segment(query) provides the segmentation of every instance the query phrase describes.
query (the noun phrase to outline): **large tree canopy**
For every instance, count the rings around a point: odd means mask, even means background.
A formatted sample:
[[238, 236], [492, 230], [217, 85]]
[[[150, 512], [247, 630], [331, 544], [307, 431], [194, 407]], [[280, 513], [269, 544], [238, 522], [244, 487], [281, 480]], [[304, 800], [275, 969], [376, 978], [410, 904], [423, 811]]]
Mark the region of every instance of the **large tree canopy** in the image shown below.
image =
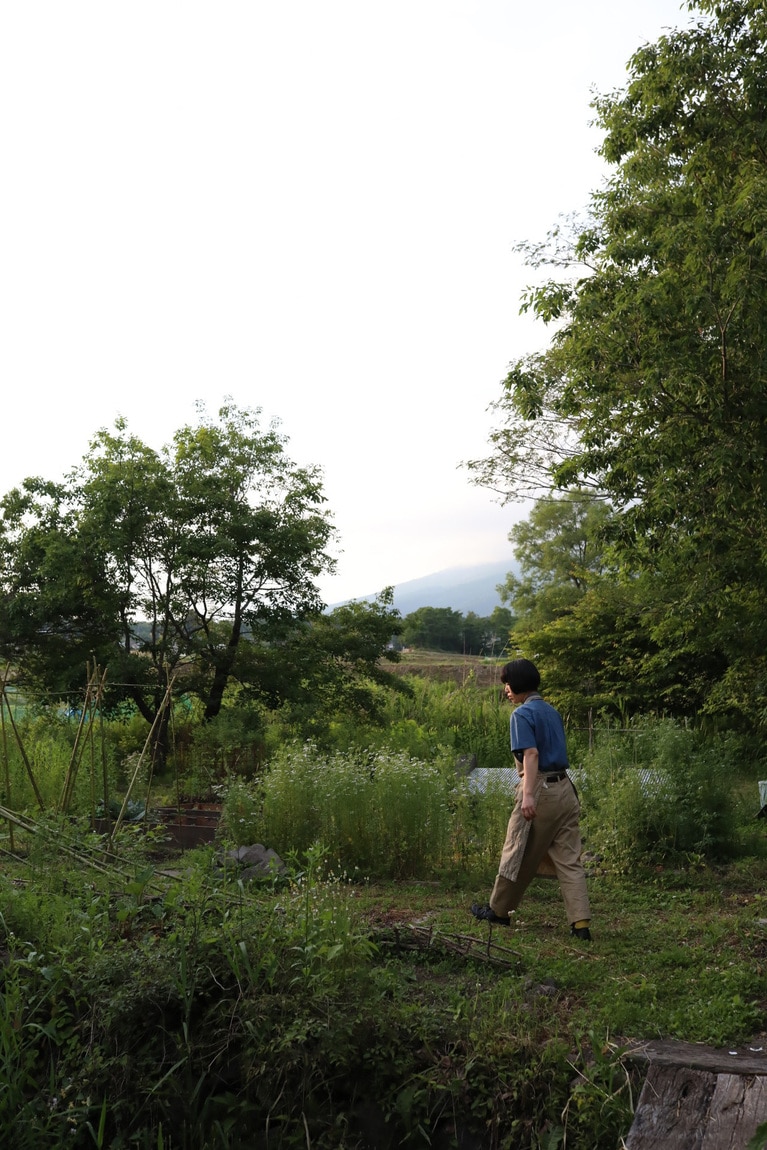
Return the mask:
[[761, 608], [767, 585], [767, 13], [757, 0], [697, 0], [688, 6], [702, 17], [689, 29], [672, 32], [634, 54], [626, 90], [596, 100], [597, 120], [605, 132], [602, 153], [614, 172], [603, 188], [592, 196], [590, 220], [568, 240], [557, 234], [553, 245], [528, 249], [533, 263], [570, 266], [570, 273], [530, 290], [523, 304], [555, 328], [549, 349], [511, 364], [497, 408], [501, 422], [492, 435], [493, 455], [472, 464], [476, 480], [514, 497], [538, 487], [590, 487], [608, 497], [617, 513], [616, 536], [622, 564], [634, 573], [651, 572], [663, 580], [667, 608], [646, 618], [654, 639], [669, 653], [694, 650], [709, 663], [714, 687], [706, 705], [756, 711], [763, 706], [767, 617]]
[[496, 606], [490, 616], [481, 617], [471, 610], [464, 616], [461, 612], [450, 608], [425, 606], [417, 609], [406, 616], [402, 625], [402, 641], [405, 646], [417, 648], [474, 655], [493, 655], [506, 648], [513, 619], [511, 612], [502, 606]]
[[678, 648], [671, 654], [654, 638], [654, 620], [668, 616], [670, 602], [666, 585], [656, 574], [646, 571], [638, 575], [616, 567], [613, 548], [608, 538], [616, 517], [610, 507], [587, 492], [575, 490], [557, 498], [543, 498], [535, 503], [528, 520], [517, 524], [510, 533], [520, 574], [510, 574], [499, 592], [512, 606], [516, 621], [511, 637], [511, 648], [545, 666], [546, 692], [570, 718], [585, 722], [589, 714], [601, 711], [627, 719], [633, 713], [654, 710], [685, 716], [697, 712], [711, 683], [698, 666], [698, 652]]
[[[170, 445], [157, 453], [131, 434], [123, 420], [96, 435], [84, 462], [58, 485], [31, 478], [0, 501], [0, 655], [12, 661], [28, 678], [49, 690], [65, 693], [82, 689], [88, 659], [107, 667], [112, 698], [129, 697], [148, 721], [154, 721], [172, 679], [178, 692], [197, 695], [207, 720], [219, 714], [227, 685], [232, 679], [247, 684], [248, 691], [272, 707], [318, 673], [318, 659], [338, 683], [340, 658], [345, 670], [374, 667], [398, 623], [385, 600], [349, 619], [324, 622], [316, 578], [334, 564], [326, 549], [333, 530], [316, 469], [295, 466], [274, 426], [262, 431], [257, 413], [227, 404], [214, 420], [201, 413], [197, 425], [180, 428]], [[306, 650], [314, 653], [312, 673], [306, 671]]]

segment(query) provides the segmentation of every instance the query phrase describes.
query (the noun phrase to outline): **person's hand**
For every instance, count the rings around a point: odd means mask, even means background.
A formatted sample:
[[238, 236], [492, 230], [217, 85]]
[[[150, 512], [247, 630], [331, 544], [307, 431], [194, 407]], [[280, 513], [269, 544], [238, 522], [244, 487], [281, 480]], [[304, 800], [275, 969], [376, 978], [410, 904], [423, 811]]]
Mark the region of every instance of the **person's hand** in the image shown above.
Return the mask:
[[523, 796], [523, 799], [521, 809], [523, 816], [527, 821], [532, 821], [536, 816], [537, 812], [534, 797], [532, 796]]

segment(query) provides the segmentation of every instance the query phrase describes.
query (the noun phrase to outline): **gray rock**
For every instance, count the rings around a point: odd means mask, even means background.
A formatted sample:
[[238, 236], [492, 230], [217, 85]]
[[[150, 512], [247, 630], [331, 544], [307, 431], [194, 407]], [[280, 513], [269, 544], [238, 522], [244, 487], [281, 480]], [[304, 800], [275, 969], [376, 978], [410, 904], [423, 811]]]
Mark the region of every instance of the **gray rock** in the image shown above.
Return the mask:
[[283, 874], [287, 869], [282, 859], [272, 848], [264, 848], [263, 844], [254, 844], [249, 846], [244, 845], [234, 850], [227, 851], [219, 861], [225, 864], [227, 859], [233, 861], [238, 864], [238, 870], [237, 877], [245, 881], [271, 874]]

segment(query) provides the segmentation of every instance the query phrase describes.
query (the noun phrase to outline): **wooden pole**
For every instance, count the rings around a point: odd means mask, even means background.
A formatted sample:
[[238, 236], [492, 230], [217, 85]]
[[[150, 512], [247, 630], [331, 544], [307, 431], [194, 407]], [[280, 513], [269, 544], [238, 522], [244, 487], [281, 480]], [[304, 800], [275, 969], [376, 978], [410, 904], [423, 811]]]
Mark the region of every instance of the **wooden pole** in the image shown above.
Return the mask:
[[99, 706], [102, 696], [107, 674], [106, 669], [102, 673], [95, 663], [92, 672], [88, 666], [88, 678], [84, 702], [77, 733], [58, 809], [63, 812], [67, 811], [71, 803], [77, 776], [88, 736], [92, 737], [92, 729], [95, 715]]
[[[5, 670], [2, 685], [2, 695], [0, 695], [0, 728], [1, 732], [4, 764], [5, 794], [6, 803], [11, 807], [11, 790], [7, 733], [5, 723], [5, 709], [4, 704], [5, 688], [12, 664], [8, 663]], [[14, 835], [14, 825], [9, 820], [8, 825], [10, 849], [15, 852]]]
[[170, 679], [162, 702], [157, 712], [136, 765], [134, 772], [123, 800], [123, 802], [110, 836], [109, 842], [112, 843], [114, 836], [123, 822], [125, 813], [131, 794], [136, 782], [143, 762], [155, 731], [169, 702], [175, 678]]
[[25, 751], [21, 737], [15, 722], [9, 699], [7, 695], [6, 680], [4, 680], [2, 687], [2, 693], [1, 697], [8, 709], [8, 714], [13, 732], [40, 810], [45, 810], [44, 802], [33, 773], [31, 765]]

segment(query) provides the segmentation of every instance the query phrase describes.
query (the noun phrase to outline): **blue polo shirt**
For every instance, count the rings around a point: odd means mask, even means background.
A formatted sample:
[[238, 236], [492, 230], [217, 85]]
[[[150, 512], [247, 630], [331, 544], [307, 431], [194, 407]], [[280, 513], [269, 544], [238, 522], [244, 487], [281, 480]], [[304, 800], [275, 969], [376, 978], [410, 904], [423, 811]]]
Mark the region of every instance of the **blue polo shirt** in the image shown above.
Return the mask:
[[521, 762], [524, 749], [537, 748], [539, 756], [539, 770], [545, 771], [566, 770], [569, 766], [564, 728], [559, 712], [538, 695], [533, 695], [512, 712], [510, 723], [511, 748], [516, 759]]

